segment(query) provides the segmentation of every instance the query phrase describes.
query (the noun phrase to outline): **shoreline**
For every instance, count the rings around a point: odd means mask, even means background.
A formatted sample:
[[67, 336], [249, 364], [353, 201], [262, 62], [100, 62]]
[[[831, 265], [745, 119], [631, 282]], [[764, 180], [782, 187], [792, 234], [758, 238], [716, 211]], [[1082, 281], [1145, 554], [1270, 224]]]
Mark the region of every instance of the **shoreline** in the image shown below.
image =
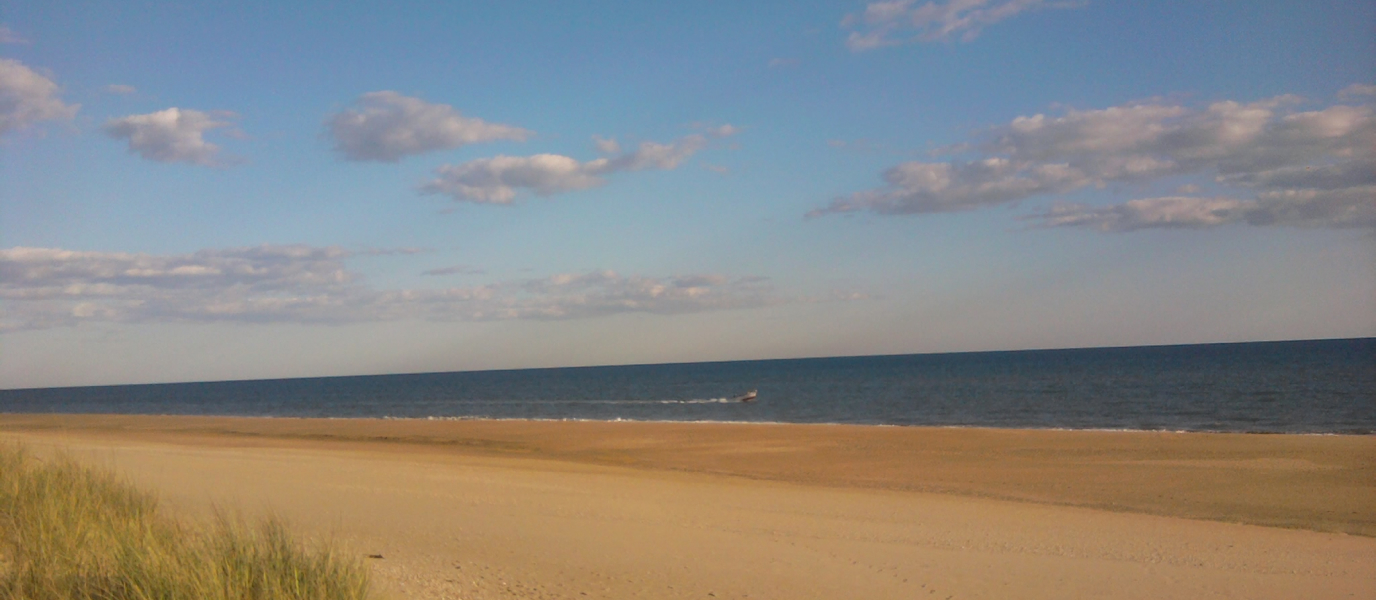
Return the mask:
[[715, 420], [634, 419], [630, 418], [599, 419], [570, 417], [563, 418], [462, 416], [335, 416], [256, 415], [165, 413], [29, 413], [0, 411], [0, 418], [7, 416], [23, 417], [38, 416], [67, 417], [122, 417], [260, 419], [342, 421], [480, 422], [547, 423], [614, 423], [790, 426], [822, 426], [1009, 431], [1092, 432], [1253, 435], [1376, 437], [1376, 430], [1340, 431], [1290, 431], [1203, 429], [1152, 429], [1109, 427], [1044, 427], [944, 424], [869, 423], [861, 422], [814, 422]]
[[893, 598], [1224, 598], [1371, 597], [1376, 586], [1376, 437], [791, 425], [610, 422], [462, 421], [0, 414], [0, 442], [20, 442], [42, 453], [62, 452], [111, 469], [163, 498], [174, 512], [206, 516], [226, 506], [280, 515], [308, 535], [336, 539], [367, 560], [388, 598], [524, 600], [550, 598]]

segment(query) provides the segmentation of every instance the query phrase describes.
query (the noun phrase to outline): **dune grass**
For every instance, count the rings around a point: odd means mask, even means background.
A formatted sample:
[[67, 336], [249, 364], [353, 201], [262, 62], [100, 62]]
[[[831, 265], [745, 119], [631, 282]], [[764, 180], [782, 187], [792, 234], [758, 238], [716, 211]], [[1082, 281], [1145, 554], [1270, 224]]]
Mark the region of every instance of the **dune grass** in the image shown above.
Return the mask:
[[325, 544], [306, 545], [295, 540], [279, 520], [268, 518], [253, 524], [241, 518], [219, 515], [213, 523], [189, 524], [159, 512], [156, 497], [132, 487], [109, 472], [87, 468], [64, 456], [42, 461], [18, 446], [0, 444], [0, 600], [17, 600], [194, 600], [361, 599], [369, 597], [368, 571], [359, 560]]

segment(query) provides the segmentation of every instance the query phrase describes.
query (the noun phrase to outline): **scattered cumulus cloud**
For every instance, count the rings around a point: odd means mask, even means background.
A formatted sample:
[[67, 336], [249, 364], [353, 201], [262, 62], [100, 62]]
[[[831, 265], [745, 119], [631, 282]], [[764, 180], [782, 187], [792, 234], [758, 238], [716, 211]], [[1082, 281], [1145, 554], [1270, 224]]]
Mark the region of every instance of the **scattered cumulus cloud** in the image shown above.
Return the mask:
[[0, 136], [26, 128], [41, 121], [58, 120], [71, 120], [80, 108], [78, 104], [65, 104], [59, 97], [59, 86], [49, 78], [33, 70], [16, 60], [0, 58]]
[[122, 84], [110, 84], [105, 87], [105, 92], [117, 95], [131, 95], [136, 93], [137, 91], [134, 86]]
[[23, 45], [31, 43], [27, 39], [22, 36], [8, 27], [0, 24], [0, 44], [8, 44]]
[[220, 166], [224, 164], [218, 157], [220, 147], [204, 140], [204, 133], [209, 130], [231, 126], [230, 122], [219, 120], [210, 113], [195, 110], [173, 107], [158, 112], [128, 116], [108, 120], [104, 126], [104, 131], [112, 138], [126, 141], [130, 152], [136, 153], [146, 159], [164, 163], [183, 162], [207, 166]]
[[357, 99], [356, 106], [330, 116], [325, 123], [328, 135], [334, 140], [334, 148], [348, 160], [394, 162], [406, 156], [439, 150], [450, 149], [469, 144], [502, 140], [524, 141], [534, 134], [530, 130], [513, 126], [486, 122], [477, 118], [463, 116], [450, 105], [432, 104], [418, 98], [405, 96], [393, 91], [378, 91], [364, 94]]
[[597, 150], [607, 156], [583, 162], [567, 156], [552, 154], [540, 154], [529, 156], [501, 156], [479, 159], [455, 165], [443, 165], [435, 170], [437, 177], [419, 187], [422, 193], [447, 195], [458, 201], [498, 204], [510, 204], [522, 190], [543, 196], [603, 186], [606, 176], [622, 171], [671, 170], [677, 168], [682, 162], [707, 146], [710, 139], [734, 135], [739, 130], [731, 125], [710, 127], [705, 133], [685, 136], [669, 143], [641, 142], [633, 150], [625, 151], [615, 139], [594, 137]]
[[1174, 196], [1142, 199], [1107, 208], [1062, 204], [1028, 217], [1044, 226], [1083, 226], [1110, 232], [1162, 227], [1201, 228], [1233, 223], [1326, 227], [1371, 227], [1376, 206], [1376, 112], [1371, 105], [1336, 105], [1305, 111], [1295, 109], [1303, 101], [1291, 95], [1255, 102], [1221, 101], [1200, 109], [1161, 102], [1124, 105], [1097, 110], [1069, 110], [1058, 116], [1037, 114], [994, 127], [966, 146], [968, 157], [942, 162], [911, 161], [899, 164], [882, 173], [886, 186], [841, 197], [808, 216], [861, 211], [890, 215], [963, 211], [1124, 182], [1148, 182], [1179, 176], [1212, 176], [1214, 183], [1234, 191], [1219, 197], [1198, 197], [1199, 186], [1183, 185]]
[[956, 39], [965, 43], [974, 40], [985, 27], [1025, 12], [1046, 9], [1078, 8], [1085, 5], [1081, 2], [1058, 2], [1042, 0], [951, 0], [945, 2], [928, 2], [920, 4], [915, 0], [895, 0], [869, 3], [863, 13], [846, 15], [841, 25], [852, 30], [846, 41], [847, 47], [855, 52], [916, 42], [941, 42]]
[[358, 254], [341, 248], [298, 245], [267, 245], [245, 248], [209, 249], [189, 254], [159, 255], [20, 247], [0, 250], [0, 296], [5, 308], [0, 317], [0, 331], [50, 328], [88, 322], [259, 322], [333, 323], [414, 319], [449, 321], [583, 318], [631, 312], [673, 314], [754, 307], [780, 302], [765, 278], [701, 274], [660, 277], [621, 274], [606, 270], [502, 281], [465, 287], [385, 290], [371, 287], [344, 263]]
[[529, 190], [542, 196], [600, 186], [606, 182], [599, 176], [607, 171], [608, 158], [584, 162], [562, 155], [540, 154], [525, 157], [503, 156], [480, 159], [456, 165], [444, 165], [436, 169], [436, 178], [422, 185], [420, 189], [422, 193], [448, 195], [457, 200], [480, 203], [507, 204], [514, 200], [518, 190]]

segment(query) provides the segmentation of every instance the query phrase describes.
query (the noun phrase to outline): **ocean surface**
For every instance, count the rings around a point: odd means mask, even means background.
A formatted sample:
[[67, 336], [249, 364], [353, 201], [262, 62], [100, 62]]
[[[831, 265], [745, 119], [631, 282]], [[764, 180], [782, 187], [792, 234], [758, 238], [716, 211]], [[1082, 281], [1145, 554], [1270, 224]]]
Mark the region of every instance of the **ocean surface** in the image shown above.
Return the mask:
[[[491, 371], [14, 390], [0, 390], [0, 412], [157, 414], [313, 417], [471, 418], [819, 423], [1037, 428], [1376, 434], [1376, 338], [1333, 340], [825, 358]], [[735, 402], [734, 397], [758, 389], [757, 402]]]

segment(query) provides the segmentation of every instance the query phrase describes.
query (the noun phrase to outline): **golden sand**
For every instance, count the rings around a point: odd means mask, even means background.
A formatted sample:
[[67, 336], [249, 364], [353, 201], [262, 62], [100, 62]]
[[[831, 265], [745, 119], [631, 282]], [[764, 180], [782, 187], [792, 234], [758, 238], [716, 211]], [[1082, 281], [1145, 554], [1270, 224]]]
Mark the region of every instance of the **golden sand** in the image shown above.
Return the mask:
[[370, 555], [377, 574], [398, 598], [759, 598], [1376, 597], [1376, 437], [1041, 431], [848, 426], [492, 421], [346, 420], [109, 416], [0, 415], [0, 436], [40, 447], [64, 447], [117, 468], [182, 510], [203, 511], [215, 503], [272, 510], [312, 531], [335, 533]]

